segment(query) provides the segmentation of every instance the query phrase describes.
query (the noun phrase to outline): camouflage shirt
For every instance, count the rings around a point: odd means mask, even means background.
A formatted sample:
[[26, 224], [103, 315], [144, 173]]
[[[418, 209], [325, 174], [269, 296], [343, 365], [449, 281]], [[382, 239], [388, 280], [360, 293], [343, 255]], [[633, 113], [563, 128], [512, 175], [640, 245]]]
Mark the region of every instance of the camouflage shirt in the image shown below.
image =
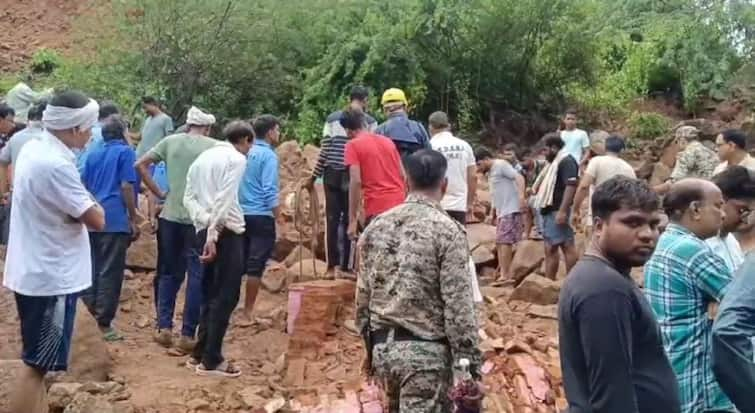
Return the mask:
[[678, 155], [675, 167], [671, 175], [671, 179], [678, 180], [685, 178], [697, 178], [710, 179], [713, 175], [715, 169], [718, 165], [718, 157], [716, 153], [706, 147], [699, 141], [690, 141], [683, 152]]
[[464, 229], [444, 212], [438, 203], [420, 195], [410, 194], [404, 203], [375, 218], [360, 238], [361, 257], [356, 300], [357, 305], [356, 324], [359, 331], [363, 332], [395, 327], [402, 327], [422, 339], [433, 340], [447, 339], [454, 359], [468, 358], [473, 367], [479, 368], [481, 357], [478, 347], [478, 330], [474, 307], [469, 269], [469, 250]]

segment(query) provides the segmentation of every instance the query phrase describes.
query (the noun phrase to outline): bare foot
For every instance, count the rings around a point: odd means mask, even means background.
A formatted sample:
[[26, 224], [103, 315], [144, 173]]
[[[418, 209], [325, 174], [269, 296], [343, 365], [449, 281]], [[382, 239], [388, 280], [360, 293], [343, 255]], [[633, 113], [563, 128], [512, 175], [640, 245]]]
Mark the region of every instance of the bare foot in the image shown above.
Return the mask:
[[511, 285], [515, 283], [514, 279], [508, 276], [506, 276], [500, 275], [491, 285], [497, 287]]
[[243, 328], [250, 327], [255, 324], [254, 318], [252, 316], [251, 312], [247, 312], [246, 310], [242, 311], [241, 311], [237, 318], [236, 323], [237, 326]]

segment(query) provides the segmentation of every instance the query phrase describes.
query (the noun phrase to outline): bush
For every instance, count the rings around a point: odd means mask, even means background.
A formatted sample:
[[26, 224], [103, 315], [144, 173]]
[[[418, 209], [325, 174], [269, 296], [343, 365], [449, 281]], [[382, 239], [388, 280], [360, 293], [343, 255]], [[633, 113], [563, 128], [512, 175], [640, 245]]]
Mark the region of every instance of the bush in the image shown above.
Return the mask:
[[[409, 97], [411, 117], [424, 121], [433, 110], [446, 110], [464, 135], [473, 135], [483, 127], [501, 125], [501, 113], [540, 114], [560, 112], [567, 103], [586, 110], [588, 119], [623, 119], [631, 102], [653, 91], [677, 88], [689, 110], [703, 97], [719, 95], [743, 60], [753, 55], [753, 35], [743, 32], [755, 18], [755, 5], [738, 0], [736, 10], [719, 1], [707, 2], [705, 9], [690, 1], [587, 0], [394, 0], [387, 2], [356, 0], [118, 0], [93, 0], [106, 6], [83, 16], [76, 26], [85, 32], [77, 44], [78, 56], [63, 58], [44, 48], [35, 54], [31, 70], [45, 75], [38, 86], [76, 87], [99, 99], [110, 99], [138, 114], [138, 97], [148, 94], [162, 97], [168, 112], [179, 122], [190, 104], [198, 105], [215, 114], [219, 120], [272, 113], [291, 120], [285, 128], [302, 142], [318, 142], [326, 114], [344, 106], [351, 86], [362, 83], [373, 91], [369, 112], [379, 116], [379, 95], [386, 87], [402, 87]], [[658, 134], [661, 123], [641, 116], [635, 119], [638, 137]], [[91, 37], [91, 27], [102, 28]]]
[[635, 112], [629, 117], [629, 125], [631, 137], [635, 139], [640, 139], [644, 140], [653, 139], [663, 135], [668, 132], [668, 131], [671, 126], [671, 120], [667, 117], [657, 113]]
[[61, 57], [53, 50], [43, 48], [36, 51], [32, 57], [31, 68], [32, 72], [36, 74], [51, 74], [56, 69], [61, 66]]

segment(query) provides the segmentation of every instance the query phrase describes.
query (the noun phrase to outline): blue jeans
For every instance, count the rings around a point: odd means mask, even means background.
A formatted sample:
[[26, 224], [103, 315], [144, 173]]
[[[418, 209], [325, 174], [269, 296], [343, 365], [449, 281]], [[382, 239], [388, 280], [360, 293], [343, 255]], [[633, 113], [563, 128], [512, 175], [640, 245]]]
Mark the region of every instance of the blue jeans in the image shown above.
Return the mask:
[[172, 329], [176, 298], [188, 269], [188, 278], [183, 315], [182, 336], [194, 338], [198, 326], [202, 299], [202, 267], [199, 261], [199, 251], [196, 246], [196, 232], [194, 226], [190, 224], [181, 224], [160, 218], [158, 225], [158, 283], [157, 287], [158, 317], [158, 329]]

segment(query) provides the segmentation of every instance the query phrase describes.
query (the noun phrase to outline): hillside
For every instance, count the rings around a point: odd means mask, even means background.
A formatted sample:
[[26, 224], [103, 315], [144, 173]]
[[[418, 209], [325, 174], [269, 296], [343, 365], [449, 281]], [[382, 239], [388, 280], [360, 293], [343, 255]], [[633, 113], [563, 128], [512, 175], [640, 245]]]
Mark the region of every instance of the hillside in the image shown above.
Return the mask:
[[36, 51], [43, 48], [65, 51], [71, 46], [71, 39], [72, 21], [85, 10], [89, 2], [85, 0], [4, 0], [0, 9], [0, 24], [4, 29], [5, 35], [0, 40], [0, 72], [10, 73], [19, 70], [29, 62]]

